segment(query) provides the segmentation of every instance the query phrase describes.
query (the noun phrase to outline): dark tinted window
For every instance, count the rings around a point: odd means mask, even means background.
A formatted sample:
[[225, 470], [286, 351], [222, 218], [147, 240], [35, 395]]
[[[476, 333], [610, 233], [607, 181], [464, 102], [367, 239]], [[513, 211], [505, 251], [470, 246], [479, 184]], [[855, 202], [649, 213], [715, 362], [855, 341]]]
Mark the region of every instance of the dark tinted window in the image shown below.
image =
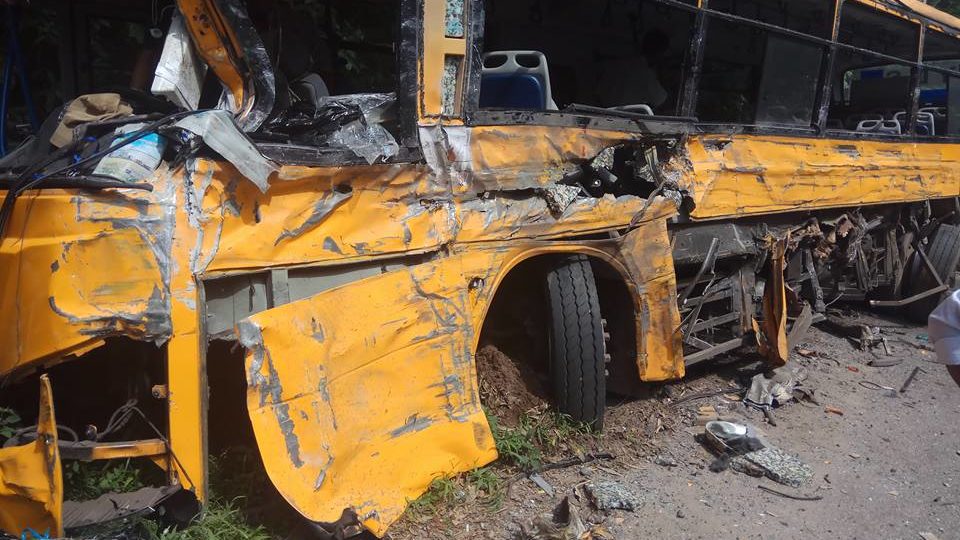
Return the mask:
[[696, 112], [700, 121], [711, 122], [799, 126], [809, 127], [812, 122], [824, 47], [740, 23], [713, 18], [709, 22], [705, 47], [705, 54]]

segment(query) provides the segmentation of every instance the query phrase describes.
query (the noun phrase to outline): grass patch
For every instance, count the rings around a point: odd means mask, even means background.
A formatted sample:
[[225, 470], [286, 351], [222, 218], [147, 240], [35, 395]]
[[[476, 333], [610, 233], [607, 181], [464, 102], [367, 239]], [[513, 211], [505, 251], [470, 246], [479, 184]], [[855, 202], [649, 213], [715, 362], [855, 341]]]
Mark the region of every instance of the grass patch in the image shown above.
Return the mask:
[[197, 519], [188, 526], [178, 530], [171, 527], [163, 528], [158, 522], [145, 520], [141, 522], [140, 527], [143, 538], [150, 540], [220, 540], [224, 539], [239, 540], [271, 540], [272, 537], [263, 526], [254, 526], [248, 523], [241, 509], [236, 501], [226, 501], [219, 499], [211, 501], [202, 517]]
[[415, 521], [424, 521], [454, 508], [478, 503], [494, 512], [502, 507], [506, 493], [506, 484], [493, 467], [483, 467], [455, 477], [434, 479], [425, 493], [415, 500], [410, 501], [406, 513]]
[[540, 470], [547, 459], [559, 453], [583, 455], [586, 451], [581, 443], [595, 436], [587, 425], [575, 422], [568, 417], [550, 411], [542, 410], [520, 417], [516, 427], [504, 426], [495, 415], [486, 411], [500, 459], [496, 464], [476, 469], [458, 476], [435, 479], [424, 494], [409, 503], [406, 514], [412, 521], [423, 522], [455, 508], [477, 503], [484, 505], [490, 511], [499, 510], [503, 505], [507, 492], [507, 482], [504, 478], [503, 468], [511, 468], [525, 474]]
[[569, 416], [550, 411], [540, 411], [533, 414], [521, 416], [516, 427], [508, 427], [501, 424], [495, 415], [487, 413], [488, 420], [491, 426], [497, 450], [502, 460], [526, 473], [540, 470], [546, 458], [561, 452], [571, 453], [582, 456], [585, 451], [583, 441], [594, 436], [588, 425], [573, 421]]

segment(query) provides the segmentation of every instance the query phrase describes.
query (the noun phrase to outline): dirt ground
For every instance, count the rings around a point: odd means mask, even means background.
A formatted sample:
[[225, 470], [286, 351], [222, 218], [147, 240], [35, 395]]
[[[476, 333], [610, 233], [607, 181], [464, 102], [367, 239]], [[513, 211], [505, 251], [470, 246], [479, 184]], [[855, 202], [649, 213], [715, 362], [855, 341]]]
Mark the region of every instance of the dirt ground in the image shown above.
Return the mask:
[[[581, 538], [941, 538], [960, 538], [960, 391], [941, 365], [936, 364], [924, 328], [896, 319], [846, 312], [844, 322], [868, 325], [885, 338], [889, 355], [880, 342], [861, 351], [854, 340], [815, 326], [795, 349], [790, 362], [804, 367], [809, 377], [805, 383], [819, 405], [805, 400], [774, 408], [775, 427], [766, 421], [762, 413], [739, 402], [736, 390], [763, 368], [750, 354], [730, 355], [674, 384], [652, 386], [650, 398], [609, 401], [604, 435], [588, 444], [588, 452], [613, 454], [612, 458], [542, 472], [554, 494], [548, 494], [526, 477], [506, 469], [498, 471], [511, 485], [501, 509], [489, 510], [478, 504], [460, 504], [427, 518], [405, 518], [390, 532], [393, 539], [452, 538], [576, 538], [558, 533], [532, 535], [533, 521], [551, 522], [550, 516], [566, 496], [591, 532]], [[695, 437], [704, 431], [697, 423], [698, 407], [713, 406], [722, 418], [753, 424], [768, 442], [799, 458], [813, 470], [813, 476], [798, 489], [734, 471], [710, 472], [715, 457]], [[596, 511], [586, 494], [587, 484], [613, 483], [635, 501], [635, 510]], [[486, 380], [486, 399], [498, 402], [487, 406], [502, 418], [514, 409], [537, 404], [535, 397], [497, 394], [496, 388], [511, 382]], [[769, 493], [757, 486], [766, 486], [788, 495], [817, 499], [797, 500]], [[497, 356], [482, 361], [500, 366], [511, 359]], [[920, 370], [903, 393], [899, 390], [917, 366]], [[880, 368], [867, 363], [879, 361], [898, 364]], [[875, 389], [871, 383], [895, 390]], [[564, 458], [550, 455], [549, 462]]]

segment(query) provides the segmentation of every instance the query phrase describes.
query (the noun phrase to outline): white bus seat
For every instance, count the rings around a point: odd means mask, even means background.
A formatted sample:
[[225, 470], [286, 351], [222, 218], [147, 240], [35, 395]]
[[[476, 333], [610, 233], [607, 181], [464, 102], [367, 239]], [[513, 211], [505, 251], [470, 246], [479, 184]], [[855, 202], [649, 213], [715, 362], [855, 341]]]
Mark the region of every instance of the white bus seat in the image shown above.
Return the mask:
[[880, 133], [901, 134], [901, 127], [898, 120], [868, 119], [859, 121], [855, 131], [860, 132]]

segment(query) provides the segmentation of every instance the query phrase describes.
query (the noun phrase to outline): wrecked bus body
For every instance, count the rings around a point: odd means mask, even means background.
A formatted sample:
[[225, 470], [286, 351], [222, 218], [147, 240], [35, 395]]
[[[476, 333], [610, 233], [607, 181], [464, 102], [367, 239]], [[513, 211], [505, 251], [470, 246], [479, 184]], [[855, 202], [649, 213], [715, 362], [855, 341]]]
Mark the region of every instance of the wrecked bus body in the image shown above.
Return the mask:
[[[124, 506], [154, 506], [178, 493], [201, 503], [208, 499], [208, 455], [216, 441], [248, 433], [276, 490], [308, 520], [350, 532], [365, 528], [381, 536], [433, 479], [483, 466], [498, 456], [480, 401], [475, 353], [482, 338], [522, 318], [532, 348], [544, 348], [556, 408], [599, 429], [607, 391], [630, 395], [649, 382], [681, 379], [688, 367], [744, 347], [756, 347], [773, 366], [786, 363], [790, 347], [837, 301], [865, 301], [922, 316], [953, 283], [960, 256], [960, 155], [957, 92], [960, 21], [914, 1], [807, 0], [776, 10], [760, 2], [653, 0], [607, 4], [437, 0], [330, 2], [323, 9], [230, 0], [179, 0], [155, 26], [167, 28], [155, 54], [152, 95], [87, 92], [51, 115], [30, 140], [0, 161], [0, 318], [0, 406], [12, 407], [28, 421], [0, 449], [0, 502], [0, 528], [18, 536], [26, 528], [71, 529], [95, 515], [64, 499], [61, 462], [145, 458], [165, 472], [166, 484]], [[163, 157], [148, 168], [143, 154]], [[28, 482], [9, 471], [31, 471]]]

